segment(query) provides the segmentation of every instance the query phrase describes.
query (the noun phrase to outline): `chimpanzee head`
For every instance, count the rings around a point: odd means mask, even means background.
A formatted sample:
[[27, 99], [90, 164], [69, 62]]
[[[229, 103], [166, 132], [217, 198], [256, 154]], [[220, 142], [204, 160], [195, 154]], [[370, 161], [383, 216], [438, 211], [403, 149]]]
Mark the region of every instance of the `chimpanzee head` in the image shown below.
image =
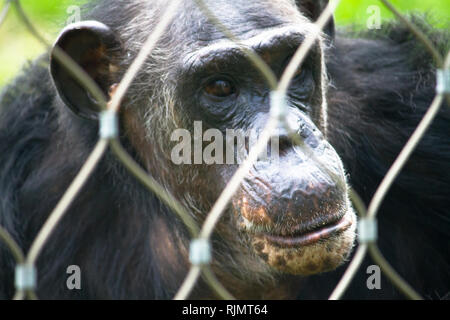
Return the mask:
[[[230, 132], [254, 132], [257, 138], [269, 118], [271, 90], [267, 81], [237, 44], [227, 38], [215, 24], [208, 20], [193, 0], [182, 1], [174, 20], [148, 58], [122, 105], [121, 114], [122, 139], [134, 152], [139, 163], [189, 209], [200, 224], [239, 166], [239, 149], [246, 154], [252, 145], [247, 139], [230, 154], [226, 147]], [[324, 59], [324, 48], [333, 38], [332, 21], [314, 45], [290, 85], [287, 95], [287, 120], [303, 141], [302, 145], [294, 145], [283, 127], [277, 129], [278, 158], [273, 153], [255, 163], [230, 204], [215, 232], [213, 241], [216, 263], [231, 273], [270, 277], [282, 273], [306, 275], [334, 269], [347, 258], [354, 242], [355, 216], [349, 203], [346, 179], [341, 159], [327, 140], [326, 94], [327, 80]], [[67, 26], [56, 42], [84, 68], [106, 93], [119, 81], [164, 11], [167, 1], [125, 1], [115, 17], [104, 17], [94, 9], [93, 17], [103, 22], [89, 21]], [[281, 0], [239, 1], [213, 0], [205, 3], [222, 23], [247, 47], [255, 50], [279, 78], [295, 51], [315, 28], [314, 23], [327, 1], [305, 0]], [[88, 121], [97, 120], [98, 110], [95, 100], [53, 59], [51, 66], [52, 76], [61, 98], [74, 113]], [[182, 232], [171, 229], [170, 224], [161, 218], [164, 228], [156, 228], [150, 239], [167, 239], [167, 232], [178, 238]], [[200, 157], [196, 153], [196, 146], [200, 146]], [[233, 140], [232, 145], [238, 145], [239, 138]]]

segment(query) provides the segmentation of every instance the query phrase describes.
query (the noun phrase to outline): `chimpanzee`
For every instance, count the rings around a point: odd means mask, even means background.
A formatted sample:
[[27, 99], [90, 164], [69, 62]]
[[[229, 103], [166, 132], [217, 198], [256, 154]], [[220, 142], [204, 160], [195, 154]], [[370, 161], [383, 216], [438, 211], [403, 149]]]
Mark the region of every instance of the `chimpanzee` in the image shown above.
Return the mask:
[[[233, 198], [212, 237], [213, 269], [221, 282], [236, 298], [327, 298], [345, 268], [355, 243], [356, 217], [348, 198], [350, 184], [367, 202], [435, 96], [435, 64], [424, 46], [402, 25], [385, 23], [381, 29], [355, 33], [336, 33], [331, 20], [289, 85], [286, 116], [304, 143], [292, 144], [285, 129], [278, 128], [279, 160], [274, 162], [271, 155], [256, 162]], [[170, 156], [177, 142], [170, 138], [176, 128], [192, 131], [197, 120], [206, 128], [225, 134], [228, 129], [253, 130], [259, 134], [269, 118], [271, 89], [262, 74], [248, 59], [245, 53], [205, 16], [193, 0], [182, 1], [175, 18], [154, 49], [129, 90], [120, 110], [120, 139], [133, 158], [186, 207], [200, 225], [239, 164], [174, 163]], [[184, 225], [161, 201], [138, 182], [109, 150], [50, 238], [37, 262], [39, 298], [172, 299], [189, 269], [189, 235]], [[1, 95], [0, 134], [0, 221], [26, 253], [36, 234], [88, 156], [98, 138], [98, 104], [55, 60], [45, 56], [34, 61]], [[450, 292], [450, 138], [450, 110], [446, 104], [391, 189], [379, 212], [379, 244], [382, 252], [404, 278], [426, 298], [441, 299]], [[87, 71], [107, 96], [122, 77], [167, 6], [166, 1], [92, 1], [84, 15], [85, 21], [64, 28], [56, 43]], [[207, 0], [206, 5], [242, 43], [257, 52], [279, 78], [293, 54], [306, 37], [328, 1], [302, 0], [267, 0], [251, 1]], [[385, 277], [381, 279], [381, 289], [367, 288], [367, 266], [374, 263], [367, 258], [344, 298], [402, 298]], [[0, 298], [13, 297], [14, 260], [3, 244], [0, 253]], [[413, 22], [423, 29], [443, 54], [449, 49], [449, 33], [433, 30], [419, 18]], [[67, 288], [68, 267], [74, 265], [81, 267], [81, 289]], [[191, 298], [215, 298], [202, 279], [194, 289]]]

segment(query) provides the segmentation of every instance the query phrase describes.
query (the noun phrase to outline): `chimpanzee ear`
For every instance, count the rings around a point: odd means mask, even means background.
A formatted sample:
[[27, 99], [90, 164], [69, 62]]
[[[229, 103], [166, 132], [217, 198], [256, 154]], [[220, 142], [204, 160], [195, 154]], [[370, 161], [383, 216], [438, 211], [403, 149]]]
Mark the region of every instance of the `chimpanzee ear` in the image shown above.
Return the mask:
[[[121, 44], [118, 38], [108, 26], [96, 21], [86, 21], [68, 25], [61, 33], [55, 43], [54, 47], [57, 46], [63, 50], [77, 63], [84, 69], [103, 91], [106, 97], [110, 86], [114, 83], [115, 73], [118, 69], [114, 63], [121, 49]], [[99, 105], [96, 101], [72, 75], [58, 62], [54, 56], [55, 49], [51, 52], [50, 71], [59, 95], [66, 105], [77, 115], [89, 119], [97, 119], [100, 109]]]
[[[316, 21], [327, 5], [330, 0], [296, 0], [297, 5], [300, 9], [302, 13], [313, 21]], [[334, 20], [332, 17], [326, 26], [325, 25], [324, 32], [333, 40], [335, 33], [335, 27]]]

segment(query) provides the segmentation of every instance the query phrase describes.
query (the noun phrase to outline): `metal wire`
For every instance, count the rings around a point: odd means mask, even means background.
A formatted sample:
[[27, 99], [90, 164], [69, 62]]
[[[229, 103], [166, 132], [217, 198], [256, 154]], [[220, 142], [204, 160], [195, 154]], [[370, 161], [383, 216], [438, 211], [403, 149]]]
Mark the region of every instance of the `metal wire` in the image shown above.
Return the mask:
[[7, 16], [9, 12], [11, 1], [12, 0], [6, 0], [4, 5], [1, 11], [0, 12], [0, 27], [1, 27]]
[[[228, 204], [260, 154], [264, 151], [271, 136], [279, 125], [285, 126], [295, 143], [304, 143], [288, 126], [283, 111], [284, 105], [279, 101], [272, 103], [270, 117], [255, 146], [249, 153], [247, 158], [239, 167], [211, 209], [200, 229], [189, 211], [142, 168], [136, 162], [125, 150], [117, 137], [109, 139], [100, 139], [78, 174], [46, 221], [33, 242], [26, 257], [19, 245], [4, 228], [0, 226], [0, 241], [9, 248], [17, 264], [26, 264], [34, 266], [39, 255], [56, 227], [92, 173], [109, 146], [112, 151], [130, 173], [134, 176], [151, 192], [164, 202], [185, 224], [193, 239], [199, 238], [209, 240], [219, 220], [226, 210]], [[20, 18], [31, 34], [43, 44], [61, 64], [100, 104], [103, 109], [108, 108], [118, 114], [122, 100], [133, 81], [166, 29], [174, 18], [182, 0], [171, 0], [158, 24], [144, 43], [142, 48], [112, 95], [109, 104], [103, 92], [89, 75], [61, 49], [57, 47], [51, 48], [46, 40], [31, 23], [20, 4], [20, 0], [6, 1], [0, 13], [0, 27], [5, 20], [12, 2]], [[209, 20], [230, 40], [237, 44], [255, 67], [259, 70], [273, 92], [277, 92], [281, 97], [285, 96], [290, 83], [296, 72], [332, 15], [340, 1], [331, 0], [315, 23], [315, 27], [296, 51], [278, 82], [274, 73], [259, 55], [243, 44], [214, 14], [202, 0], [195, 0], [198, 6]], [[444, 97], [450, 100], [450, 95], [437, 94], [423, 118], [380, 184], [366, 211], [365, 205], [355, 191], [350, 190], [350, 196], [359, 216], [375, 219], [382, 201], [405, 164], [420, 141], [441, 107]], [[382, 271], [408, 299], [421, 299], [420, 295], [394, 270], [380, 252], [375, 242], [360, 244], [347, 270], [331, 295], [329, 299], [340, 299], [359, 268], [367, 252], [379, 264]], [[189, 297], [201, 274], [214, 292], [223, 299], [235, 299], [218, 280], [209, 264], [204, 265], [192, 265], [186, 277], [174, 299], [185, 299]], [[438, 67], [446, 69], [450, 68], [450, 53], [444, 58], [425, 34], [407, 19], [387, 0], [379, 0], [417, 36], [433, 57]], [[14, 299], [37, 299], [35, 292], [30, 289], [17, 291]]]

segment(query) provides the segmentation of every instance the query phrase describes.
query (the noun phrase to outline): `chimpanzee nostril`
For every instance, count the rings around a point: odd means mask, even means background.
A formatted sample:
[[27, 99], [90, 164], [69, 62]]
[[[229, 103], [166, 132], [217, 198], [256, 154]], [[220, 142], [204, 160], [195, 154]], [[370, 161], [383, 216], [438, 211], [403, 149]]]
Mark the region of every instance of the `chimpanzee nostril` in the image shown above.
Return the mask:
[[298, 133], [301, 139], [305, 141], [306, 144], [310, 147], [314, 149], [318, 147], [320, 143], [319, 142], [321, 138], [321, 134], [318, 134], [317, 130], [314, 129], [316, 128], [306, 123], [302, 123], [299, 128]]
[[291, 139], [286, 135], [282, 135], [277, 138], [279, 139], [278, 141], [279, 155], [282, 156], [289, 150], [293, 148], [294, 145]]
[[313, 132], [310, 128], [306, 126], [307, 125], [303, 123], [300, 125], [299, 132], [300, 136], [304, 139], [307, 139]]

